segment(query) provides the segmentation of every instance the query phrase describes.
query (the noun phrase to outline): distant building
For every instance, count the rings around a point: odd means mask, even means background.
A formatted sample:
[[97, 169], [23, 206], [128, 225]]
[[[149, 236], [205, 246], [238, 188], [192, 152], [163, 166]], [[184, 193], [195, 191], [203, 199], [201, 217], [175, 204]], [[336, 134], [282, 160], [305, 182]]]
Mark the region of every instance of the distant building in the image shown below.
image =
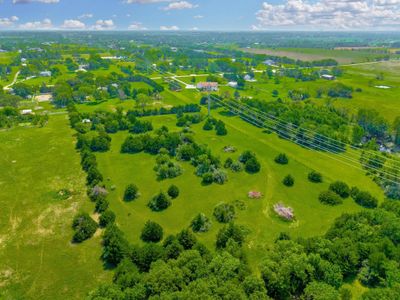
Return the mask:
[[23, 109], [25, 110], [21, 110], [21, 114], [24, 115], [29, 115], [33, 114], [33, 113], [32, 109]]
[[87, 124], [87, 123], [91, 123], [91, 120], [89, 119], [84, 119], [83, 118], [82, 123]]
[[171, 47], [171, 51], [173, 52], [177, 52], [178, 50], [179, 49], [175, 47]]
[[197, 88], [201, 90], [214, 91], [218, 91], [218, 83], [216, 82], [201, 82], [197, 84]]
[[276, 65], [275, 61], [271, 60], [267, 59], [269, 60], [266, 60], [262, 63], [269, 66], [273, 66]]
[[45, 77], [51, 77], [52, 76], [52, 72], [50, 71], [43, 71], [39, 73], [40, 76]]
[[323, 79], [330, 80], [334, 80], [337, 78], [335, 76], [327, 74], [325, 74], [321, 75], [322, 80]]
[[228, 83], [228, 86], [233, 88], [237, 88], [238, 84], [237, 82], [232, 81]]
[[244, 77], [244, 80], [250, 82], [255, 82], [256, 81], [253, 77], [248, 74], [247, 73]]

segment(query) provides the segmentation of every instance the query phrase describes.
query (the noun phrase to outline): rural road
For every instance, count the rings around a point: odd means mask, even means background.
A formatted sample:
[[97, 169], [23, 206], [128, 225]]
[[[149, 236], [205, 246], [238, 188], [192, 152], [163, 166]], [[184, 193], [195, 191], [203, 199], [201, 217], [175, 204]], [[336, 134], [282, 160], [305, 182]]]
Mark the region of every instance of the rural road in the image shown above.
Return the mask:
[[4, 87], [3, 89], [6, 90], [10, 90], [13, 85], [15, 84], [20, 73], [20, 71], [17, 71], [12, 82]]

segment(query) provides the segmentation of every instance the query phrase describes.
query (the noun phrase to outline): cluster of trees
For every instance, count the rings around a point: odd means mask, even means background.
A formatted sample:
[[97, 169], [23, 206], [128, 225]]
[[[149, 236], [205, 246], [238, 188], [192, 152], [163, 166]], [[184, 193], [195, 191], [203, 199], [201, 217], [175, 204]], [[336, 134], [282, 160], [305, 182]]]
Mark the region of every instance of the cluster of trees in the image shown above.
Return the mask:
[[261, 165], [257, 159], [255, 153], [254, 153], [250, 151], [246, 151], [242, 153], [239, 158], [239, 163], [240, 161], [244, 165], [246, 172], [253, 174], [254, 173], [258, 173], [260, 170], [261, 169]]
[[156, 161], [156, 166], [154, 167], [154, 171], [156, 171], [158, 180], [162, 180], [170, 178], [174, 178], [180, 176], [183, 172], [182, 167], [177, 163], [172, 160], [167, 151], [160, 151], [161, 153], [157, 156]]
[[7, 106], [0, 110], [0, 128], [10, 128], [18, 125], [24, 123], [42, 127], [47, 123], [48, 119], [48, 114], [22, 114], [16, 107]]
[[162, 107], [158, 109], [154, 109], [134, 110], [129, 110], [127, 114], [133, 116], [139, 117], [148, 116], [152, 116], [163, 115], [174, 114], [181, 115], [185, 113], [196, 113], [200, 112], [201, 108], [199, 105], [195, 104], [187, 104], [185, 105], [175, 106], [171, 108], [166, 108]]
[[227, 130], [223, 121], [214, 119], [212, 118], [207, 118], [207, 119], [203, 126], [203, 130], [210, 131], [208, 130], [213, 130], [215, 127], [216, 133], [217, 135], [222, 136], [227, 135]]

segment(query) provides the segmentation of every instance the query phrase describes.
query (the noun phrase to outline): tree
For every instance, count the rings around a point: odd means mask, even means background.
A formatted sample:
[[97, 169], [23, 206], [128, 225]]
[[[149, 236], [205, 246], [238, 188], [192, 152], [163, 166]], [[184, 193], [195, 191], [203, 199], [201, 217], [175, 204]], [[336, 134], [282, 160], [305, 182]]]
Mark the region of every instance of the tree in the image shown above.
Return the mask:
[[233, 205], [232, 204], [222, 203], [221, 203], [214, 208], [213, 216], [217, 219], [217, 221], [221, 223], [228, 223], [232, 221], [234, 219], [235, 215], [235, 209]]
[[96, 200], [95, 207], [95, 211], [98, 213], [102, 213], [107, 210], [108, 206], [109, 208], [109, 203], [107, 199], [104, 197], [100, 197]]
[[211, 221], [207, 218], [205, 214], [201, 213], [200, 213], [192, 220], [191, 225], [191, 227], [194, 232], [206, 232], [210, 229], [211, 225]]
[[345, 183], [341, 181], [337, 181], [330, 184], [329, 189], [337, 194], [341, 197], [344, 198], [348, 198], [350, 195], [350, 187]]
[[130, 249], [128, 241], [124, 237], [123, 233], [116, 224], [110, 224], [110, 226], [107, 226], [104, 232], [103, 237], [103, 250], [102, 257], [104, 261], [112, 265], [118, 265], [124, 258], [128, 256]]
[[214, 125], [214, 121], [212, 119], [208, 118], [207, 118], [205, 123], [203, 127], [203, 130], [209, 131], [213, 129]]
[[182, 245], [185, 250], [192, 249], [196, 243], [197, 241], [197, 240], [194, 234], [188, 229], [184, 229], [179, 233], [177, 234], [177, 238], [178, 242]]
[[334, 192], [330, 190], [323, 192], [320, 193], [319, 197], [319, 201], [324, 204], [332, 205], [336, 205], [344, 203], [343, 202], [343, 201], [339, 195]]
[[308, 284], [304, 291], [304, 299], [307, 300], [339, 300], [339, 294], [337, 290], [333, 287], [325, 283], [321, 282], [310, 282], [312, 283]]
[[217, 249], [227, 248], [226, 247], [227, 245], [229, 240], [232, 240], [240, 245], [242, 245], [245, 239], [245, 231], [243, 227], [237, 225], [232, 222], [228, 224], [230, 225], [225, 226], [219, 230], [219, 231], [217, 235], [216, 245]]
[[221, 120], [217, 121], [217, 122], [215, 126], [216, 132], [216, 134], [220, 136], [224, 136], [227, 135], [227, 131], [224, 123]]
[[360, 191], [354, 195], [354, 199], [356, 203], [364, 207], [369, 208], [376, 208], [378, 205], [378, 200], [374, 197], [368, 192], [364, 191]]
[[99, 225], [102, 227], [106, 227], [109, 225], [114, 223], [116, 218], [116, 216], [114, 212], [110, 210], [106, 210], [100, 215], [99, 220]]
[[142, 228], [141, 239], [145, 242], [151, 242], [156, 243], [162, 240], [163, 236], [163, 231], [162, 227], [158, 224], [154, 222], [148, 220], [145, 224], [143, 230]]
[[279, 164], [286, 165], [284, 164], [288, 164], [289, 161], [286, 155], [287, 154], [280, 153], [282, 154], [280, 154], [275, 158], [275, 162]]
[[162, 192], [161, 191], [158, 195], [154, 196], [148, 204], [149, 208], [154, 211], [161, 211], [166, 209], [171, 205], [171, 201], [168, 197], [167, 195], [166, 195]]
[[180, 192], [179, 193], [179, 188], [177, 186], [173, 185], [171, 185], [168, 190], [168, 195], [173, 199], [177, 198], [178, 197]]
[[283, 184], [288, 187], [292, 187], [293, 186], [295, 181], [293, 177], [291, 175], [287, 175], [283, 180]]
[[137, 186], [133, 184], [129, 184], [126, 188], [124, 194], [124, 200], [127, 201], [132, 201], [138, 198], [139, 194]]
[[315, 171], [311, 171], [308, 175], [308, 179], [310, 182], [317, 183], [321, 183], [323, 181], [322, 174]]
[[98, 227], [97, 223], [86, 213], [80, 213], [75, 216], [73, 220], [72, 227], [74, 230], [73, 241], [79, 243], [83, 241], [92, 237], [96, 231]]
[[258, 173], [260, 171], [261, 167], [260, 162], [259, 164], [258, 160], [254, 157], [250, 159], [245, 163], [245, 168], [246, 172], [251, 173]]

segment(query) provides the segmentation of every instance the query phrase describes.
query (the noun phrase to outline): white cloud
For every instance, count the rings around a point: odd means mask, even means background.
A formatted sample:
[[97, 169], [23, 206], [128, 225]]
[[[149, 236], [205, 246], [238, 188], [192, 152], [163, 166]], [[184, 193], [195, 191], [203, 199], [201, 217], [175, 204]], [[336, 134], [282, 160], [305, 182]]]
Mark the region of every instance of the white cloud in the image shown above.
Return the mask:
[[101, 20], [97, 20], [94, 26], [91, 27], [91, 29], [98, 30], [108, 30], [115, 29], [115, 26], [113, 20], [109, 19], [110, 20], [103, 20], [99, 19]]
[[197, 19], [201, 19], [205, 17], [202, 15], [196, 15], [192, 18]]
[[61, 1], [59, 0], [13, 0], [13, 4], [26, 4], [34, 2], [38, 2], [48, 4], [53, 4], [58, 3]]
[[181, 29], [179, 27], [174, 25], [175, 26], [160, 26], [160, 30], [165, 31], [176, 31]]
[[396, 26], [400, 26], [400, 4], [400, 0], [369, 0], [365, 1], [351, 0], [319, 0], [315, 2], [304, 0], [287, 0], [282, 4], [272, 4], [264, 2], [261, 9], [256, 13], [258, 23], [251, 27], [255, 30], [259, 30], [279, 28], [319, 29], [366, 29], [389, 28]]
[[133, 30], [147, 30], [147, 28], [143, 26], [143, 24], [139, 22], [135, 22], [133, 23], [130, 25], [129, 25], [128, 29]]
[[0, 27], [10, 27], [14, 25], [19, 19], [17, 16], [13, 16], [9, 18], [0, 18]]
[[180, 10], [197, 8], [198, 6], [198, 5], [190, 3], [191, 2], [183, 1], [176, 1], [178, 2], [173, 2], [171, 3], [167, 6], [162, 8], [162, 9], [167, 11], [170, 10]]
[[26, 30], [38, 30], [53, 29], [53, 25], [51, 20], [49, 19], [45, 19], [41, 21], [28, 22], [20, 25], [19, 28]]
[[147, 4], [156, 3], [167, 2], [171, 2], [174, 0], [126, 0], [123, 2], [130, 4], [136, 3], [139, 4]]
[[65, 29], [85, 29], [86, 27], [86, 25], [82, 22], [78, 20], [68, 19], [70, 20], [65, 20], [62, 26], [61, 27]]
[[94, 15], [91, 13], [85, 13], [87, 14], [83, 14], [79, 16], [78, 15], [78, 19], [86, 19], [93, 18]]

